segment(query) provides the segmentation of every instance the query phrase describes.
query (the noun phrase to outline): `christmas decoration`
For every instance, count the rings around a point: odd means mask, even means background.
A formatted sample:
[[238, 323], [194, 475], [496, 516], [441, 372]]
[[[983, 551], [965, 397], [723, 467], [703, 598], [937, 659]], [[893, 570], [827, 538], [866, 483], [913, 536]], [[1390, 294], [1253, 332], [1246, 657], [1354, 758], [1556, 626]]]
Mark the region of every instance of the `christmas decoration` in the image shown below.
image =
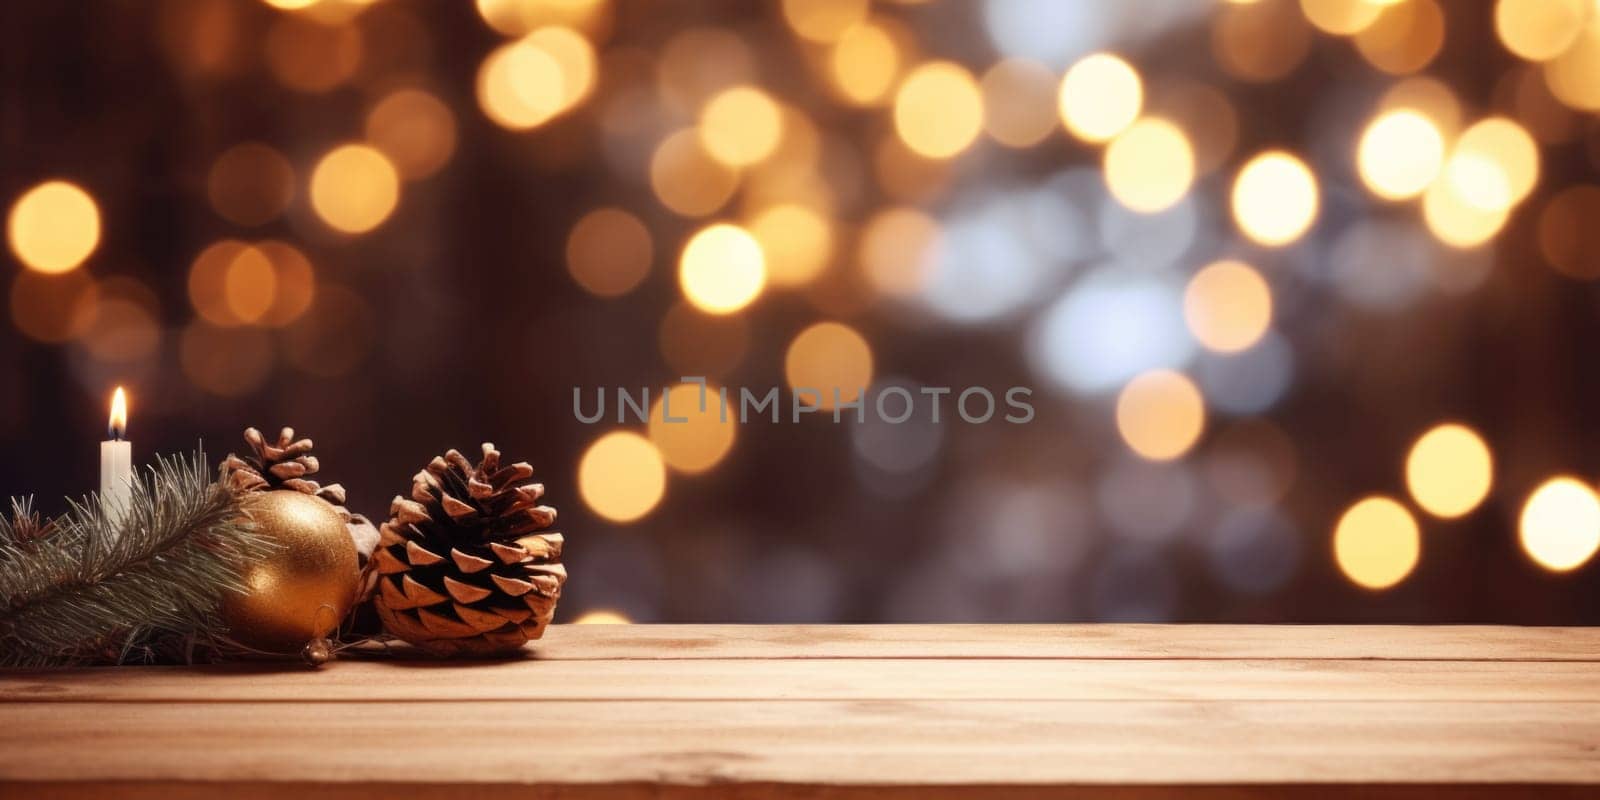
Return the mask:
[[192, 658], [195, 652], [224, 646], [227, 630], [217, 610], [222, 598], [246, 590], [245, 572], [277, 555], [278, 545], [259, 533], [243, 510], [243, 495], [226, 484], [212, 481], [203, 452], [188, 458], [159, 459], [142, 478], [134, 479], [125, 505], [110, 506], [94, 495], [72, 504], [67, 514], [43, 523], [28, 504], [14, 501], [11, 520], [0, 520], [0, 665], [44, 666]]
[[247, 566], [242, 575], [245, 592], [224, 597], [220, 609], [231, 639], [247, 648], [271, 654], [303, 654], [316, 661], [308, 646], [331, 634], [350, 612], [356, 598], [359, 576], [358, 558], [345, 525], [333, 506], [310, 493], [294, 491], [272, 491], [246, 493], [242, 508], [260, 536], [276, 543], [280, 550], [272, 557]]
[[345, 505], [347, 499], [344, 487], [339, 484], [321, 485], [309, 477], [320, 472], [320, 461], [312, 454], [313, 442], [310, 438], [296, 439], [294, 428], [283, 427], [275, 443], [268, 442], [260, 430], [252, 427], [244, 431], [244, 437], [252, 452], [242, 457], [231, 452], [219, 467], [221, 480], [241, 492], [284, 490], [294, 491], [321, 498], [332, 505], [345, 523], [363, 566], [377, 544], [378, 534], [371, 522], [364, 516], [351, 513]]
[[488, 442], [476, 467], [455, 449], [436, 459], [414, 477], [409, 498], [396, 496], [391, 507], [391, 519], [380, 527], [380, 544], [367, 568], [379, 576], [372, 602], [387, 632], [436, 655], [489, 655], [516, 650], [530, 639], [539, 639], [552, 616], [567, 574], [559, 559], [563, 540], [559, 532], [539, 533], [555, 521], [556, 509], [538, 503], [544, 492], [543, 484], [529, 483], [534, 469], [524, 461], [502, 467], [500, 453]]

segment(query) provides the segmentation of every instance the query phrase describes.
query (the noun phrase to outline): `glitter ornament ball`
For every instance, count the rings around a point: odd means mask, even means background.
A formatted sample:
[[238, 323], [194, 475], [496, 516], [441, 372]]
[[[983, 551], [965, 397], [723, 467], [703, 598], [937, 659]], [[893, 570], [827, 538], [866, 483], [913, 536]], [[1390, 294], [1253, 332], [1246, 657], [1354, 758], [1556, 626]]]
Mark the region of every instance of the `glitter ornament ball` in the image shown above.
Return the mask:
[[245, 502], [246, 511], [261, 532], [279, 544], [280, 551], [249, 568], [242, 577], [248, 593], [225, 595], [220, 609], [232, 639], [251, 649], [287, 655], [300, 654], [309, 643], [326, 637], [342, 622], [354, 603], [358, 582], [358, 557], [344, 522], [331, 504], [312, 495], [290, 491], [272, 491], [251, 495]]

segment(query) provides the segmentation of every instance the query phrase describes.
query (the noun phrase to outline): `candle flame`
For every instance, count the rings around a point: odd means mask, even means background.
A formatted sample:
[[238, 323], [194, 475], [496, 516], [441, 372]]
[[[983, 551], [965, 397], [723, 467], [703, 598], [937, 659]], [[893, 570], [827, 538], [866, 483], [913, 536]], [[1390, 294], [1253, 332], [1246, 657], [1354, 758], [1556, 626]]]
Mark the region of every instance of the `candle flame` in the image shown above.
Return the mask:
[[118, 386], [113, 394], [108, 425], [108, 431], [111, 438], [118, 441], [123, 440], [127, 426], [127, 402], [124, 387]]

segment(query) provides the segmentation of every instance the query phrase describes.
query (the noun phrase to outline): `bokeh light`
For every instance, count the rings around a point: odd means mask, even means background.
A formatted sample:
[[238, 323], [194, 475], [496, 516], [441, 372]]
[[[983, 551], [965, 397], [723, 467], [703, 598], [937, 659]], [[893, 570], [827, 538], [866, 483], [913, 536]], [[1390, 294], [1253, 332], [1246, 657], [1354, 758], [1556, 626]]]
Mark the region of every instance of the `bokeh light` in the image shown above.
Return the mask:
[[572, 620], [571, 624], [582, 625], [621, 625], [632, 624], [630, 619], [624, 614], [618, 611], [607, 609], [588, 610]]
[[259, 142], [246, 142], [234, 146], [223, 152], [213, 163], [207, 177], [207, 196], [214, 210], [225, 219], [241, 226], [257, 226], [272, 221], [287, 209], [294, 196], [294, 171], [287, 159], [274, 148]]
[[1572, 476], [1557, 476], [1547, 480], [1531, 493], [1522, 509], [1519, 521], [1520, 542], [1525, 553], [1542, 568], [1554, 572], [1566, 572], [1574, 570], [1588, 562], [1600, 546], [1600, 499], [1589, 485]]
[[858, 260], [870, 284], [879, 291], [892, 296], [907, 297], [915, 294], [925, 287], [929, 265], [936, 259], [942, 233], [938, 222], [927, 214], [914, 208], [890, 207], [878, 212], [868, 220], [860, 236], [858, 246]]
[[665, 390], [657, 397], [649, 412], [648, 433], [666, 465], [676, 471], [688, 474], [699, 474], [711, 469], [724, 459], [732, 448], [735, 441], [739, 409], [737, 392], [730, 396], [724, 408], [718, 385], [710, 384], [703, 387], [696, 384], [680, 383]]
[[547, 51], [524, 39], [503, 45], [490, 53], [484, 60], [477, 75], [476, 92], [480, 108], [494, 123], [511, 130], [527, 130], [541, 125], [562, 111], [568, 95], [565, 76], [559, 61]]
[[1058, 117], [1054, 104], [1058, 81], [1051, 71], [1040, 63], [1024, 59], [1012, 58], [1000, 61], [985, 72], [980, 81], [984, 113], [984, 130], [996, 141], [1009, 147], [1024, 148], [1038, 144], [1057, 128]]
[[1419, 76], [1405, 79], [1394, 84], [1385, 91], [1377, 103], [1377, 111], [1380, 116], [1383, 112], [1405, 110], [1420, 114], [1427, 119], [1447, 142], [1458, 134], [1463, 121], [1463, 109], [1460, 100], [1448, 84], [1433, 77]]
[[776, 102], [762, 90], [749, 86], [737, 86], [717, 94], [706, 104], [699, 117], [698, 132], [706, 152], [719, 161], [733, 167], [747, 166], [764, 160], [777, 148], [782, 134], [782, 115]]
[[1182, 286], [1169, 278], [1108, 267], [1085, 276], [1039, 316], [1032, 333], [1031, 349], [1035, 368], [1053, 382], [1076, 392], [1099, 392], [1119, 386], [1141, 372], [1154, 369], [1178, 369], [1192, 358], [1196, 344], [1184, 325]]
[[1284, 151], [1270, 151], [1255, 156], [1240, 171], [1234, 183], [1231, 199], [1234, 218], [1243, 232], [1255, 242], [1268, 246], [1282, 246], [1294, 242], [1310, 228], [1318, 213], [1320, 203], [1316, 178], [1303, 161]]
[[614, 431], [601, 436], [586, 449], [578, 465], [577, 480], [580, 494], [586, 504], [598, 516], [615, 523], [630, 523], [643, 517], [657, 507], [666, 491], [666, 469], [661, 454], [648, 438], [629, 431]]
[[1339, 519], [1333, 535], [1333, 547], [1336, 563], [1345, 576], [1356, 585], [1369, 590], [1383, 590], [1395, 586], [1411, 574], [1420, 558], [1421, 544], [1420, 530], [1414, 518], [1401, 504], [1386, 496], [1369, 496], [1350, 506]]
[[275, 303], [277, 288], [276, 270], [266, 255], [257, 248], [246, 247], [231, 259], [222, 277], [222, 292], [224, 303], [233, 317], [246, 324], [260, 321]]
[[1392, 0], [1307, 0], [1299, 0], [1302, 11], [1312, 24], [1326, 33], [1337, 35], [1352, 35], [1358, 33], [1374, 23]]
[[[1428, 66], [1443, 48], [1446, 32], [1446, 18], [1437, 0], [1398, 0], [1383, 4], [1378, 18], [1353, 36], [1357, 50], [1373, 66], [1389, 74], [1402, 75], [1414, 73]], [[1365, 0], [1371, 5], [1376, 0]]]
[[13, 202], [8, 216], [7, 235], [12, 254], [28, 268], [42, 273], [59, 274], [75, 269], [93, 252], [100, 239], [100, 211], [93, 198], [77, 184], [59, 180], [51, 180], [33, 186]]
[[1555, 58], [1544, 63], [1545, 84], [1556, 98], [1573, 109], [1587, 111], [1600, 111], [1600, 81], [1594, 78], [1600, 74], [1600, 24], [1590, 23], [1582, 26], [1576, 40]]
[[1145, 105], [1148, 114], [1170, 120], [1183, 131], [1193, 149], [1196, 175], [1206, 175], [1218, 169], [1230, 159], [1236, 147], [1239, 134], [1239, 119], [1233, 103], [1222, 91], [1212, 86], [1192, 80], [1176, 79], [1155, 86]]
[[1254, 3], [1229, 3], [1217, 8], [1211, 24], [1211, 53], [1218, 66], [1231, 77], [1243, 81], [1263, 83], [1279, 80], [1288, 75], [1304, 61], [1310, 49], [1313, 31], [1289, 0], [1262, 0]]
[[953, 157], [971, 145], [981, 130], [984, 118], [982, 94], [970, 73], [955, 62], [937, 61], [920, 65], [908, 75], [897, 90], [894, 106], [895, 129], [907, 147], [923, 157], [940, 159]]
[[655, 69], [660, 96], [678, 114], [694, 117], [712, 96], [724, 89], [744, 83], [749, 83], [755, 78], [755, 56], [742, 38], [732, 31], [719, 28], [693, 27], [676, 33], [662, 49]]
[[98, 300], [92, 320], [82, 335], [81, 343], [90, 356], [97, 361], [115, 364], [126, 364], [152, 358], [161, 345], [160, 310], [158, 298], [151, 288], [138, 280], [126, 277], [113, 277], [99, 283]]
[[371, 146], [349, 143], [332, 150], [317, 163], [310, 180], [310, 200], [318, 215], [331, 227], [341, 232], [355, 234], [368, 232], [380, 225], [391, 215], [399, 200], [399, 176], [394, 167], [382, 153]]
[[1437, 127], [1423, 113], [1403, 108], [1384, 112], [1376, 117], [1363, 132], [1357, 149], [1357, 165], [1364, 184], [1375, 194], [1385, 199], [1397, 200], [1415, 197], [1425, 191], [1438, 175], [1444, 161], [1445, 143]]
[[839, 36], [830, 53], [828, 64], [833, 85], [850, 102], [862, 106], [877, 104], [886, 98], [900, 72], [901, 54], [893, 36], [882, 26], [868, 21], [850, 27]]
[[593, 34], [602, 33], [611, 24], [612, 4], [607, 0], [475, 0], [478, 13], [492, 29], [506, 36], [520, 36], [540, 27], [550, 25], [565, 25]]
[[350, 81], [361, 65], [364, 49], [363, 37], [359, 27], [345, 24], [329, 25], [301, 15], [285, 15], [273, 21], [262, 44], [266, 63], [273, 74], [283, 85], [297, 91], [312, 93], [328, 92]]
[[1561, 273], [1569, 277], [1584, 280], [1600, 279], [1600, 225], [1595, 224], [1600, 218], [1600, 187], [1581, 183], [1565, 189], [1550, 199], [1538, 218], [1538, 240], [1540, 252], [1548, 263]]
[[366, 117], [365, 128], [366, 139], [389, 158], [401, 176], [409, 180], [419, 180], [435, 174], [449, 161], [455, 150], [457, 138], [456, 121], [449, 107], [433, 95], [420, 89], [408, 88], [391, 92], [375, 105]]
[[1497, 192], [1504, 191], [1503, 173], [1479, 162], [1487, 169], [1472, 177], [1464, 177], [1462, 171], [1454, 170], [1432, 184], [1423, 197], [1423, 215], [1428, 228], [1439, 241], [1456, 248], [1472, 248], [1484, 244], [1500, 230], [1508, 216], [1507, 210], [1487, 210], [1462, 196], [1458, 189], [1464, 185], [1472, 185], [1479, 180], [1489, 180], [1487, 188], [1480, 184], [1475, 187], [1481, 194], [1492, 196]]
[[1145, 117], [1132, 124], [1115, 137], [1104, 151], [1103, 166], [1106, 182], [1112, 196], [1128, 208], [1143, 213], [1153, 213], [1170, 207], [1188, 192], [1194, 177], [1194, 158], [1192, 149], [1183, 131], [1169, 121], [1154, 117]]
[[647, 277], [652, 263], [654, 248], [649, 230], [637, 217], [621, 209], [606, 206], [587, 213], [574, 224], [566, 240], [566, 262], [569, 273], [587, 291], [600, 297], [615, 297], [629, 292]]
[[812, 42], [827, 43], [836, 41], [854, 26], [864, 20], [868, 12], [868, 0], [782, 0], [781, 7], [785, 21], [797, 35]]
[[1118, 430], [1127, 446], [1143, 458], [1154, 461], [1169, 461], [1181, 457], [1195, 445], [1204, 429], [1205, 415], [1203, 399], [1199, 390], [1189, 378], [1180, 373], [1168, 370], [1158, 370], [1141, 374], [1126, 385], [1118, 396], [1116, 404], [1116, 421]]
[[1094, 53], [1075, 63], [1064, 76], [1059, 87], [1057, 99], [1059, 115], [1069, 131], [1080, 139], [1090, 142], [1102, 142], [1110, 139], [1134, 122], [1142, 109], [1143, 89], [1139, 75], [1127, 61], [1111, 53]]
[[832, 410], [839, 405], [856, 401], [872, 382], [874, 366], [871, 348], [864, 338], [847, 324], [829, 321], [817, 323], [800, 332], [789, 344], [785, 357], [785, 373], [789, 386], [796, 390], [808, 390], [803, 399], [804, 404]]
[[[583, 35], [565, 26], [554, 25], [536, 29], [521, 41], [538, 49], [551, 57], [560, 69], [560, 96], [556, 113], [563, 113], [581, 104], [589, 95], [596, 84], [598, 69], [596, 56], [593, 47]], [[536, 106], [543, 100], [541, 93], [532, 104]]]
[[767, 280], [773, 287], [793, 287], [806, 285], [818, 277], [828, 265], [834, 250], [834, 231], [828, 219], [811, 207], [791, 203], [767, 207], [750, 219], [747, 228], [760, 245], [765, 258]]
[[1505, 211], [1526, 197], [1537, 183], [1539, 172], [1538, 147], [1529, 133], [1516, 122], [1504, 117], [1492, 117], [1477, 122], [1461, 133], [1451, 153], [1447, 176], [1452, 183], [1451, 189], [1469, 204], [1484, 211], [1493, 212]]
[[1266, 281], [1250, 266], [1239, 261], [1225, 260], [1212, 263], [1198, 272], [1191, 278], [1184, 295], [1184, 317], [1190, 331], [1201, 345], [1216, 352], [1231, 353], [1247, 349], [1260, 340], [1267, 330], [1272, 318], [1272, 296]]
[[273, 301], [259, 319], [259, 323], [272, 327], [283, 327], [297, 320], [307, 312], [314, 303], [316, 294], [316, 279], [314, 267], [309, 260], [299, 249], [282, 241], [268, 240], [255, 243], [254, 248], [264, 255], [273, 268]]
[[740, 310], [756, 299], [766, 285], [766, 270], [763, 252], [757, 240], [743, 228], [725, 223], [718, 223], [706, 227], [695, 233], [685, 246], [680, 257], [679, 280], [685, 298], [703, 311], [716, 314], [727, 314]]
[[649, 170], [651, 187], [664, 206], [681, 215], [691, 217], [705, 216], [715, 212], [727, 203], [740, 183], [738, 172], [712, 157], [703, 146], [701, 138], [694, 129], [683, 129], [662, 140], [651, 159]]
[[17, 271], [10, 289], [9, 302], [11, 323], [24, 335], [39, 342], [61, 343], [83, 336], [94, 322], [98, 311], [100, 293], [98, 284], [82, 270], [58, 274], [43, 273], [31, 270]]
[[1585, 21], [1592, 13], [1592, 4], [1586, 0], [1497, 0], [1494, 11], [1495, 31], [1506, 48], [1521, 58], [1533, 61], [1546, 61], [1559, 55], [1569, 48], [1583, 30]]
[[1422, 434], [1412, 446], [1405, 462], [1405, 478], [1412, 497], [1427, 512], [1441, 518], [1461, 517], [1474, 509], [1488, 496], [1493, 480], [1493, 459], [1488, 446], [1477, 432], [1466, 426], [1452, 423], [1439, 425]]

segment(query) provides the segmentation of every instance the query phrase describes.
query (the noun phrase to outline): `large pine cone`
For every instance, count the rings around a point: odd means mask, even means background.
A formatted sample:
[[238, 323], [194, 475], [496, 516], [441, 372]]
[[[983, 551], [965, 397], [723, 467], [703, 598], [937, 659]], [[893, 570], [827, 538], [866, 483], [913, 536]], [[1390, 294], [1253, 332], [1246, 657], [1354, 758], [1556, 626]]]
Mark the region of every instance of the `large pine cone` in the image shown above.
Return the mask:
[[332, 505], [346, 524], [358, 553], [359, 560], [364, 565], [377, 544], [378, 536], [373, 524], [363, 516], [351, 513], [346, 507], [346, 491], [341, 484], [322, 485], [308, 477], [319, 472], [320, 464], [316, 456], [312, 455], [313, 441], [308, 438], [296, 439], [294, 428], [282, 427], [276, 443], [270, 443], [257, 428], [245, 429], [244, 437], [252, 452], [242, 457], [231, 452], [220, 466], [220, 480], [239, 492], [282, 490], [297, 491], [319, 497]]
[[481, 462], [475, 466], [457, 450], [436, 458], [414, 477], [410, 498], [395, 497], [391, 509], [392, 518], [380, 527], [380, 542], [369, 567], [378, 574], [378, 590], [371, 601], [388, 632], [435, 655], [489, 655], [516, 651], [528, 640], [540, 638], [553, 613], [567, 574], [560, 560], [563, 539], [560, 533], [538, 533], [556, 520], [556, 509], [538, 503], [544, 492], [542, 484], [528, 483], [534, 469], [524, 461], [501, 467], [501, 454], [486, 442]]

